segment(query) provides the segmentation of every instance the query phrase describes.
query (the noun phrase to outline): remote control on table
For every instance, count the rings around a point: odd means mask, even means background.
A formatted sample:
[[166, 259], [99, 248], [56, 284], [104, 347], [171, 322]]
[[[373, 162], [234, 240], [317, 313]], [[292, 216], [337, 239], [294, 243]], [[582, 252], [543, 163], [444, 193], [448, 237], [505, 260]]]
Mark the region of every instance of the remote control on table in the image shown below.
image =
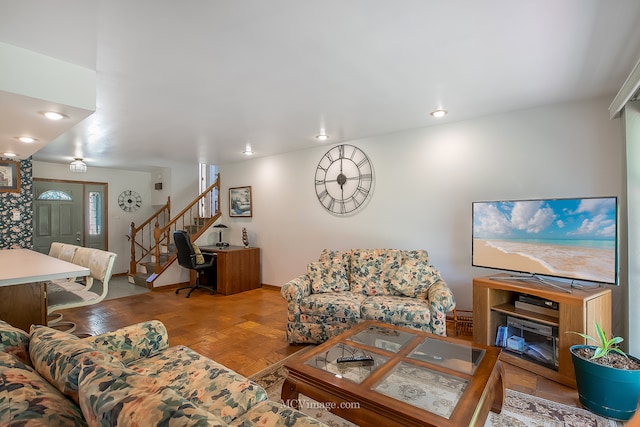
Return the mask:
[[356, 367], [365, 366], [374, 366], [374, 361], [373, 357], [369, 356], [351, 356], [349, 357], [341, 357], [337, 359], [338, 365], [351, 367], [352, 366]]

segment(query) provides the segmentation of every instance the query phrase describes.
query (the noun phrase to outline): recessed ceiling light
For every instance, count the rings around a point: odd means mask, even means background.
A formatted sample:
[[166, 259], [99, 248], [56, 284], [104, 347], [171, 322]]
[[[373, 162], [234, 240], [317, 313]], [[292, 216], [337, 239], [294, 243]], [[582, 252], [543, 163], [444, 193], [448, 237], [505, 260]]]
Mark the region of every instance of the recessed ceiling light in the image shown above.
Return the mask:
[[17, 155], [16, 153], [6, 152], [2, 154], [6, 157], [16, 157]]
[[36, 141], [37, 141], [37, 139], [32, 137], [26, 136], [20, 136], [15, 138], [24, 143], [32, 143]]
[[445, 116], [449, 112], [443, 109], [437, 109], [433, 111], [429, 114], [436, 118], [440, 118]]
[[40, 113], [50, 120], [51, 120], [55, 121], [63, 119], [69, 117], [61, 113], [53, 111], [45, 111]]
[[329, 139], [329, 136], [327, 134], [323, 133], [316, 135], [316, 137], [314, 137], [320, 141], [325, 141]]
[[247, 148], [244, 152], [243, 150], [243, 154], [248, 155], [253, 155], [254, 153], [250, 148], [248, 150]]

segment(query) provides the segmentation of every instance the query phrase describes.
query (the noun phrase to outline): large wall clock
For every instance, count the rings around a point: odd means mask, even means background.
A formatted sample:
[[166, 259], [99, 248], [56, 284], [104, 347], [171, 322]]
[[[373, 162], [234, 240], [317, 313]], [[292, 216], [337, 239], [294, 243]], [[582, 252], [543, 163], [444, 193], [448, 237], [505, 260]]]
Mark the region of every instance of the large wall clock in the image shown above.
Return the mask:
[[131, 212], [136, 210], [141, 207], [142, 203], [141, 196], [136, 192], [132, 190], [126, 190], [119, 194], [118, 203], [121, 209], [127, 212]]
[[369, 196], [374, 178], [372, 164], [367, 155], [360, 149], [352, 145], [342, 144], [327, 151], [318, 164], [315, 176], [315, 188], [318, 199], [324, 208], [335, 214], [342, 215], [352, 213], [362, 206]]

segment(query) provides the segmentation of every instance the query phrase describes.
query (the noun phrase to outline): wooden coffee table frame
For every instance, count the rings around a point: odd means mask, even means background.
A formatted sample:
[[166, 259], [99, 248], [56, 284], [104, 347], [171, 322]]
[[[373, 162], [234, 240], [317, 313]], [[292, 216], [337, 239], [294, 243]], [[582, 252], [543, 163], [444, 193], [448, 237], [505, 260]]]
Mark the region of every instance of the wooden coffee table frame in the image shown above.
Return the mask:
[[[285, 403], [298, 408], [305, 403], [298, 400], [300, 393], [322, 404], [333, 413], [362, 427], [384, 425], [384, 420], [393, 420], [396, 426], [483, 426], [490, 410], [500, 413], [504, 395], [503, 370], [498, 358], [502, 349], [496, 347], [479, 345], [468, 341], [435, 335], [416, 330], [398, 327], [378, 322], [366, 321], [331, 339], [298, 357], [292, 357], [285, 365], [289, 373], [283, 385], [281, 397]], [[375, 385], [401, 361], [407, 362], [449, 375], [467, 380], [468, 383], [454, 411], [448, 419], [372, 390]], [[340, 378], [330, 372], [304, 364], [309, 360], [339, 344], [343, 344], [387, 357], [389, 360], [380, 366], [359, 384]], [[407, 355], [427, 337], [485, 350], [485, 354], [472, 376], [438, 365], [407, 357]], [[370, 326], [375, 326], [402, 331], [416, 335], [396, 353], [364, 345], [347, 339]]]

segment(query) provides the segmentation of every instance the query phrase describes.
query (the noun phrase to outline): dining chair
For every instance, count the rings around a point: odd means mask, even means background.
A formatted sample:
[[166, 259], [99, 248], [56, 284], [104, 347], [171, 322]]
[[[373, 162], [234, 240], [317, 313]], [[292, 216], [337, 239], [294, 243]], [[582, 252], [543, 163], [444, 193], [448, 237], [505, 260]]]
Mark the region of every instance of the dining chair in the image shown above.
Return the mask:
[[[76, 264], [89, 268], [90, 274], [86, 279], [86, 286], [78, 283], [57, 282], [53, 281], [47, 284], [48, 315], [59, 310], [96, 304], [102, 301], [107, 295], [114, 265], [117, 255], [114, 253], [97, 249], [78, 247]], [[69, 332], [75, 331], [75, 324], [71, 322], [56, 322], [53, 326], [59, 325], [55, 328]], [[101, 283], [101, 289], [98, 289], [97, 281]]]
[[59, 258], [59, 255], [61, 250], [63, 246], [63, 243], [59, 242], [52, 242], [50, 246], [49, 252], [48, 255], [52, 257]]
[[75, 255], [75, 253], [78, 248], [78, 246], [70, 244], [61, 244], [61, 245], [57, 258], [58, 258], [65, 261], [72, 262]]
[[[48, 255], [68, 262], [74, 262], [77, 250], [81, 247], [72, 244], [68, 244], [60, 242], [52, 242], [49, 251]], [[71, 288], [80, 289], [84, 287], [84, 285], [76, 284], [76, 277], [73, 277], [65, 279], [58, 279], [54, 281], [70, 291]], [[64, 316], [60, 313], [49, 313], [47, 317], [47, 324], [52, 325], [60, 323]], [[52, 286], [48, 286], [48, 291], [55, 291], [59, 289], [59, 287]]]

